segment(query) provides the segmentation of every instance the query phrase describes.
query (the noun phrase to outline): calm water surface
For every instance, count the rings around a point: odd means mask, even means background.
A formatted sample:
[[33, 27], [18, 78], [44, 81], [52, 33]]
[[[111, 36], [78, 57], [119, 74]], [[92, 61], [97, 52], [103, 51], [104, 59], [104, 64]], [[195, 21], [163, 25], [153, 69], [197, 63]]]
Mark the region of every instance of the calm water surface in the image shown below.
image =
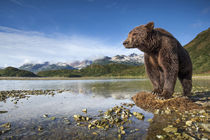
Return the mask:
[[[4, 102], [0, 102], [0, 110], [5, 110], [9, 112], [7, 113], [0, 114], [0, 123], [2, 124], [8, 122], [12, 124], [11, 131], [2, 135], [5, 138], [10, 136], [14, 136], [16, 138], [34, 138], [39, 137], [46, 138], [50, 138], [50, 136], [55, 134], [52, 130], [60, 133], [55, 135], [56, 139], [60, 139], [59, 134], [72, 136], [74, 134], [69, 134], [65, 132], [66, 128], [59, 123], [64, 117], [69, 119], [72, 124], [70, 129], [77, 129], [73, 131], [88, 131], [83, 127], [78, 127], [74, 124], [73, 115], [78, 114], [85, 115], [81, 110], [87, 108], [88, 112], [87, 115], [94, 116], [98, 115], [100, 113], [97, 111], [104, 111], [122, 103], [133, 103], [131, 97], [140, 91], [145, 90], [150, 90], [151, 86], [145, 86], [148, 85], [148, 81], [143, 79], [141, 80], [133, 80], [125, 79], [115, 80], [110, 80], [0, 80], [0, 91], [19, 90], [60, 90], [64, 89], [68, 91], [61, 93], [53, 95], [55, 96], [47, 95], [31, 95], [29, 99], [20, 99], [16, 105], [11, 100], [13, 99], [9, 98]], [[146, 133], [146, 130], [149, 125], [148, 121], [141, 121], [133, 118], [134, 123], [131, 126], [131, 128], [139, 129], [143, 132], [141, 134], [142, 138]], [[131, 109], [132, 113], [134, 111], [140, 112], [144, 114], [146, 120], [153, 117], [152, 113], [147, 112], [135, 106]], [[56, 122], [42, 117], [44, 114], [47, 114], [51, 117], [57, 117]], [[36, 128], [40, 125], [44, 128], [44, 132], [37, 132]], [[78, 134], [77, 138], [84, 138]], [[101, 135], [105, 135], [105, 131]], [[59, 132], [62, 129], [64, 131]], [[38, 133], [41, 136], [37, 136]], [[59, 131], [57, 129], [60, 127]], [[149, 88], [142, 88], [147, 87]]]

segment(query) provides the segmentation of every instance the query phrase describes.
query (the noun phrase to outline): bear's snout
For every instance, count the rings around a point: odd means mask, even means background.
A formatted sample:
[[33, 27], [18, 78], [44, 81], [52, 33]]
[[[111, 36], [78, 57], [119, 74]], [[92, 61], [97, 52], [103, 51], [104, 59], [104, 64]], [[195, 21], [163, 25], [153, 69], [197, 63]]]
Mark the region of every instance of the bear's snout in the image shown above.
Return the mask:
[[128, 45], [128, 43], [129, 43], [126, 39], [123, 43], [124, 46]]

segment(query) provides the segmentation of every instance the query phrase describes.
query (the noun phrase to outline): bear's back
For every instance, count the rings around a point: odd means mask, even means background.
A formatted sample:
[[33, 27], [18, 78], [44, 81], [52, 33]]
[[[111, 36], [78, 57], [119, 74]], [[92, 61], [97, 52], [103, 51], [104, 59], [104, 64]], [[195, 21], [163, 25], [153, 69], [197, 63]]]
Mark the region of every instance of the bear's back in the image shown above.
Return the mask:
[[165, 30], [161, 28], [155, 28], [154, 30], [161, 34], [161, 35], [170, 37], [174, 38], [174, 36], [172, 34]]

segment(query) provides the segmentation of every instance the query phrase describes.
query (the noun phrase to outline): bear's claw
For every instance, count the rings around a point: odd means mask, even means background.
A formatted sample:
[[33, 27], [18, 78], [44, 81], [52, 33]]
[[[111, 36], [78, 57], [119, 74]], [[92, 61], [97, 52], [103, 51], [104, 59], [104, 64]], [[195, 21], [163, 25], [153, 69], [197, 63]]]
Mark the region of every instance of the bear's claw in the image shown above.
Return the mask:
[[155, 99], [160, 100], [165, 100], [165, 98], [164, 97], [156, 96]]
[[160, 95], [161, 94], [161, 90], [157, 89], [154, 89], [151, 93], [154, 95]]

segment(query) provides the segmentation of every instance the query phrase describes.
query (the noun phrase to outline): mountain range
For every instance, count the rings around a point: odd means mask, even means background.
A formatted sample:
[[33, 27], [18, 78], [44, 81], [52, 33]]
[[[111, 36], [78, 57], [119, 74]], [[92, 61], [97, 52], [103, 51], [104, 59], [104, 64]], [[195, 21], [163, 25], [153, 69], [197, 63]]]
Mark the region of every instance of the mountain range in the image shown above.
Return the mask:
[[117, 55], [113, 57], [111, 57], [105, 56], [99, 59], [91, 60], [77, 61], [70, 63], [65, 63], [61, 62], [55, 63], [46, 62], [42, 63], [38, 63], [32, 64], [34, 63], [29, 63], [23, 64], [23, 65], [19, 67], [19, 69], [24, 70], [30, 71], [36, 73], [41, 72], [39, 71], [53, 70], [57, 70], [66, 69], [70, 70], [75, 69], [81, 69], [86, 67], [92, 64], [96, 64], [103, 65], [113, 63], [118, 64], [135, 65], [140, 65], [144, 63], [144, 59], [143, 54], [138, 55], [134, 53], [127, 56], [125, 55]]

